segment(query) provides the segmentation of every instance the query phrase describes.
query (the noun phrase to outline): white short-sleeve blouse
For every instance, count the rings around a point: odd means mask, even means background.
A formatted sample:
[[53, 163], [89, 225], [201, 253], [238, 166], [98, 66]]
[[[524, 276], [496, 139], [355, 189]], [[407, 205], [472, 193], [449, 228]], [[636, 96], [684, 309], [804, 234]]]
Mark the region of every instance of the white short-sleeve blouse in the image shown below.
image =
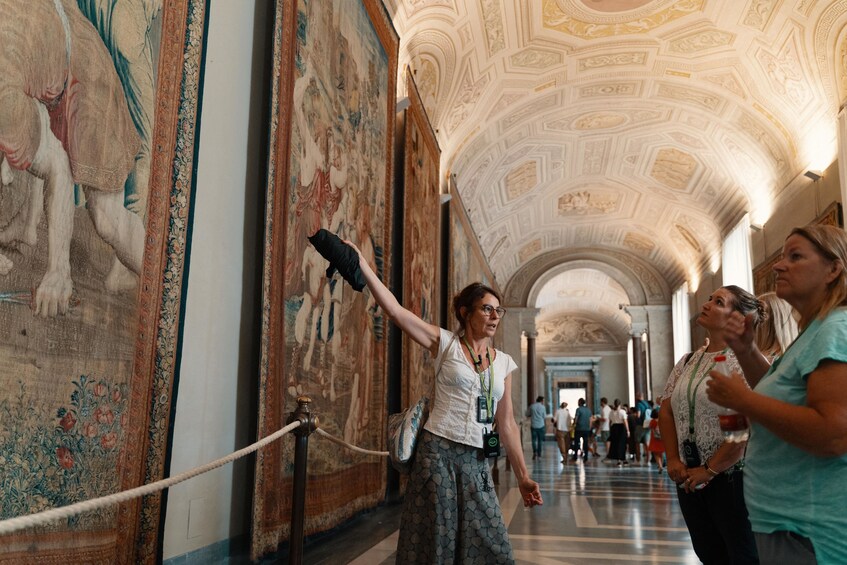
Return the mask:
[[[463, 352], [460, 337], [447, 330], [441, 329], [439, 348], [439, 355], [436, 360], [436, 367], [443, 361], [440, 372], [436, 377], [435, 392], [430, 414], [424, 428], [432, 433], [455, 442], [476, 447], [482, 448], [483, 428], [492, 426], [477, 422], [477, 399], [482, 393], [480, 377]], [[494, 374], [492, 395], [495, 414], [497, 404], [504, 394], [504, 378], [518, 367], [511, 356], [499, 350], [493, 349], [494, 357], [491, 362]], [[489, 368], [484, 373], [486, 388], [490, 377]]]

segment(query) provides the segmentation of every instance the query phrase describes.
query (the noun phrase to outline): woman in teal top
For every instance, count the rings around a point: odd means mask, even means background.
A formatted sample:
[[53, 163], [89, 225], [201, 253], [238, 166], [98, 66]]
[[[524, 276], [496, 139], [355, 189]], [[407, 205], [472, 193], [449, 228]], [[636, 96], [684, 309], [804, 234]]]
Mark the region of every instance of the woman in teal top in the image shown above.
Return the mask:
[[752, 425], [745, 467], [745, 498], [762, 563], [847, 563], [847, 440], [847, 251], [847, 233], [833, 226], [811, 226], [794, 229], [785, 241], [782, 258], [775, 266], [777, 295], [787, 301], [799, 315], [800, 335], [771, 366], [755, 345], [750, 321], [740, 316], [733, 316], [727, 341], [734, 351], [753, 390], [747, 388], [738, 373], [726, 379], [714, 371], [708, 386], [708, 397], [714, 402], [746, 414]]

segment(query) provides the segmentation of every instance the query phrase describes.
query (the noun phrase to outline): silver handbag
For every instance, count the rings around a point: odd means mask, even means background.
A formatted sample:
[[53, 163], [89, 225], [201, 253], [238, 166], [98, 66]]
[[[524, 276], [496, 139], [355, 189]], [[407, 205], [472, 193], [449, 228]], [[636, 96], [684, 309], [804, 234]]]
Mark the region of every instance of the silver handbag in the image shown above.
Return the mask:
[[444, 361], [447, 352], [455, 338], [455, 334], [444, 351], [433, 381], [433, 386], [429, 393], [422, 396], [417, 402], [401, 412], [389, 415], [388, 420], [388, 451], [391, 464], [399, 472], [405, 474], [410, 472], [417, 442], [429, 415], [430, 405], [430, 398], [434, 397], [435, 383]]

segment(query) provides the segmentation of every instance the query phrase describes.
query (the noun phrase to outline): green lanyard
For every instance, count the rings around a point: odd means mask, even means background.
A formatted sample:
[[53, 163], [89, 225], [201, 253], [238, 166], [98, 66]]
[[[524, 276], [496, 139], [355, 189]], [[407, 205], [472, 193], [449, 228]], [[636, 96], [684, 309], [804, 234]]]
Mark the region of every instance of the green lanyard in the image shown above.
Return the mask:
[[486, 390], [485, 383], [485, 371], [481, 370], [482, 361], [480, 355], [478, 362], [472, 349], [463, 335], [463, 341], [469, 352], [474, 368], [480, 379], [480, 383], [481, 391], [486, 399], [486, 404], [489, 417], [493, 417], [493, 389], [494, 371], [490, 356], [490, 351], [486, 345], [486, 359], [488, 360], [489, 378], [489, 385]]
[[[714, 368], [716, 364], [713, 359], [712, 364], [709, 368], [699, 380], [695, 386], [692, 395], [692, 384], [698, 373], [700, 365], [706, 352], [704, 349], [697, 361], [688, 383], [687, 394], [687, 398], [689, 406], [689, 437], [693, 440], [695, 433], [694, 421], [695, 415], [695, 411], [696, 393], [702, 383], [709, 375], [710, 371]], [[720, 354], [724, 354], [728, 348], [724, 348]]]

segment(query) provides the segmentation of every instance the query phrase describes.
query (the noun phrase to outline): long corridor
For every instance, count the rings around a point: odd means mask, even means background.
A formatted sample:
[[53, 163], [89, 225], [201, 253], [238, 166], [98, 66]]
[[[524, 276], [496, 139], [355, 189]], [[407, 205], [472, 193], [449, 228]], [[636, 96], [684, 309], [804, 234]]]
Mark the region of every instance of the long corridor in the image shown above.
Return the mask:
[[[675, 486], [665, 473], [658, 473], [656, 466], [633, 463], [622, 467], [605, 463], [598, 458], [562, 464], [554, 443], [546, 442], [542, 459], [527, 462], [534, 479], [540, 483], [545, 505], [529, 510], [524, 509], [512, 473], [504, 471], [505, 460], [501, 457], [494, 475], [517, 562], [525, 565], [582, 564], [692, 564], [699, 563], [692, 549], [687, 531], [676, 500]], [[308, 544], [305, 549], [305, 563], [330, 565], [349, 563], [357, 565], [393, 564], [400, 510], [399, 505], [389, 505], [363, 515], [335, 534]]]

